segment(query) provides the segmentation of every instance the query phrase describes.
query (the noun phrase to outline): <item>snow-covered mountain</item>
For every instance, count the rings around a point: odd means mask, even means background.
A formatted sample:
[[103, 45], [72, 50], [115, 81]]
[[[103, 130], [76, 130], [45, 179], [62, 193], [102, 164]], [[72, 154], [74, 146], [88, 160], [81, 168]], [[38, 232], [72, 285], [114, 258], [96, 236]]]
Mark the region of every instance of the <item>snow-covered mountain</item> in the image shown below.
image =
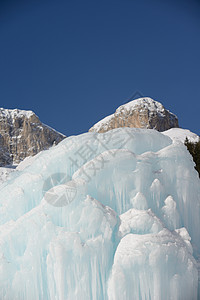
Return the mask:
[[96, 133], [86, 133], [78, 136], [66, 138], [56, 146], [37, 154], [32, 161], [26, 160], [21, 167], [10, 175], [11, 179], [2, 185], [0, 191], [0, 294], [2, 300], [51, 299], [65, 300], [78, 299], [105, 300], [176, 299], [188, 300], [197, 299], [198, 279], [197, 259], [200, 253], [200, 187], [198, 175], [194, 168], [194, 164], [188, 151], [182, 143], [154, 130], [127, 128], [119, 128], [102, 134]]
[[12, 164], [17, 164], [21, 161], [28, 157], [36, 154], [42, 150], [48, 149], [54, 144], [56, 144], [66, 137], [62, 134], [57, 132], [57, 131], [42, 123], [36, 115], [32, 111], [28, 111], [16, 109], [6, 109], [0, 108], [0, 166], [4, 166]]
[[171, 128], [179, 127], [178, 122], [178, 118], [174, 114], [170, 112], [160, 103], [148, 97], [140, 98], [129, 102], [123, 105], [118, 108], [115, 113], [106, 117], [94, 125], [89, 131], [94, 132], [105, 132], [117, 128], [123, 127], [127, 127], [155, 129], [159, 131], [165, 131]]

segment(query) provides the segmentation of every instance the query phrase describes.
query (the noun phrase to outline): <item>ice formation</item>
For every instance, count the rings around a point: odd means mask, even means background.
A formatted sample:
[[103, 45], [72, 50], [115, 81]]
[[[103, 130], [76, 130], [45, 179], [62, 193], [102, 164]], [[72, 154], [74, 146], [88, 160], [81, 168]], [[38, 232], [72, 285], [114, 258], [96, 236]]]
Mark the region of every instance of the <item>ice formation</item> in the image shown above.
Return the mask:
[[0, 300], [34, 300], [38, 299], [53, 300], [91, 299], [126, 300], [166, 300], [170, 299], [191, 300], [198, 298], [198, 274], [197, 261], [200, 251], [200, 187], [198, 175], [194, 168], [192, 159], [184, 144], [153, 130], [126, 128], [119, 128], [103, 134], [89, 133], [67, 138], [56, 146], [40, 153], [32, 160], [27, 160], [19, 165], [16, 171], [10, 174], [10, 179], [2, 184], [0, 193]]

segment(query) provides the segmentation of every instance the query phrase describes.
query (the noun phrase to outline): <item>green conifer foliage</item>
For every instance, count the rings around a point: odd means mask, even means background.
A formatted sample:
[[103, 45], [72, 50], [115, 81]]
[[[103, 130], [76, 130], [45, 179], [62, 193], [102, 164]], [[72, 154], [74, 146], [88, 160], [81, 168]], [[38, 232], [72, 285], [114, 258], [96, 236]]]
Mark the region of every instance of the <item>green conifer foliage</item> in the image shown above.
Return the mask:
[[188, 150], [192, 156], [193, 158], [194, 163], [195, 161], [195, 168], [198, 172], [199, 174], [199, 178], [200, 176], [200, 138], [198, 142], [194, 143], [190, 142], [186, 136], [185, 144]]

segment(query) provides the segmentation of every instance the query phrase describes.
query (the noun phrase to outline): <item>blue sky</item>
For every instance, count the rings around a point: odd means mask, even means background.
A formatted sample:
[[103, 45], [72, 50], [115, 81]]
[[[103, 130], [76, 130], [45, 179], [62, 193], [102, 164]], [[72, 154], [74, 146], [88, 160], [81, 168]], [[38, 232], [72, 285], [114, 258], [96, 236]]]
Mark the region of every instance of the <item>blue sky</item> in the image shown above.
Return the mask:
[[199, 122], [200, 100], [200, 1], [190, 0], [170, 0], [162, 1], [155, 0], [87, 1], [38, 0], [32, 1], [13, 1], [7, 0], [0, 2], [0, 107], [9, 108], [31, 109], [38, 115], [43, 122], [67, 135], [78, 134], [86, 131], [95, 123], [104, 117], [114, 112], [117, 107], [124, 103], [137, 92], [161, 102], [164, 106], [178, 116], [180, 126], [200, 134]]

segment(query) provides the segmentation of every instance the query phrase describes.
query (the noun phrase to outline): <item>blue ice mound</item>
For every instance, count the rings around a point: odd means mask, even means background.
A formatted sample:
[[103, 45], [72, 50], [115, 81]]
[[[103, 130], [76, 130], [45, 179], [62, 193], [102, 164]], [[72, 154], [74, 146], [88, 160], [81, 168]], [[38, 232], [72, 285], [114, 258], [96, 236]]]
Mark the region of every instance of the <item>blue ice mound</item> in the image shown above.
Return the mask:
[[124, 299], [144, 300], [175, 299], [191, 300], [198, 298], [198, 259], [200, 251], [200, 187], [198, 175], [194, 168], [192, 158], [183, 144], [153, 130], [126, 128], [120, 128], [102, 134], [89, 133], [67, 138], [56, 146], [35, 156], [31, 163], [26, 160], [17, 171], [11, 174], [11, 179], [1, 186], [0, 195], [0, 300], [28, 300], [43, 299], [47, 300], [86, 299], [107, 299], [111, 300]]

